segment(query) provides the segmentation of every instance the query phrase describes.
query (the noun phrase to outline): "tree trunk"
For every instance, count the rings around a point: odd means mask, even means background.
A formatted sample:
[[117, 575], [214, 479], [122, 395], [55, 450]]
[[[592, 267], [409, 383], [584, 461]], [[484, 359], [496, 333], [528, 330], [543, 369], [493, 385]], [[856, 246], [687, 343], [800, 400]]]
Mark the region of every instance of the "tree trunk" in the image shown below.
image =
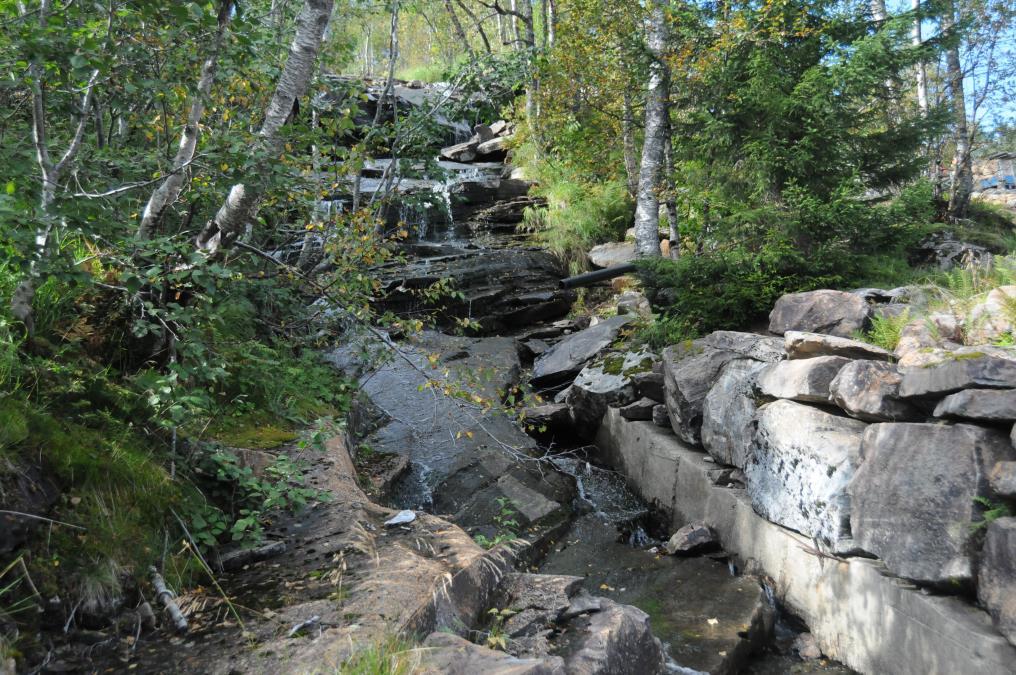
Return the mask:
[[650, 65], [645, 120], [645, 135], [640, 168], [635, 219], [635, 250], [638, 257], [660, 256], [659, 221], [659, 200], [657, 191], [664, 154], [668, 92], [668, 80], [665, 63], [662, 58], [666, 40], [666, 19], [661, 1], [657, 0], [653, 5], [650, 17], [648, 45], [652, 60]]
[[665, 118], [664, 165], [664, 181], [666, 185], [666, 196], [664, 204], [668, 219], [670, 248], [670, 257], [676, 259], [680, 254], [680, 235], [678, 225], [678, 213], [676, 196], [676, 186], [674, 178], [674, 170], [672, 137], [673, 131], [670, 123], [669, 105]]
[[887, 15], [885, 0], [870, 0], [870, 8], [873, 18], [880, 24], [886, 21]]
[[173, 163], [172, 168], [165, 181], [154, 190], [143, 212], [142, 219], [135, 237], [141, 241], [151, 238], [156, 232], [167, 209], [176, 201], [184, 186], [185, 169], [193, 159], [200, 136], [200, 122], [217, 73], [218, 56], [232, 15], [233, 0], [225, 0], [219, 5], [218, 26], [211, 50], [203, 65], [199, 81]]
[[[86, 85], [73, 137], [61, 158], [55, 164], [50, 157], [44, 91], [45, 72], [37, 56], [31, 62], [28, 69], [31, 92], [31, 107], [33, 143], [40, 172], [40, 207], [39, 216], [42, 221], [36, 229], [34, 249], [28, 272], [12, 293], [10, 309], [13, 317], [24, 324], [30, 338], [34, 333], [33, 303], [40, 271], [39, 264], [48, 257], [54, 224], [52, 210], [57, 188], [68, 168], [72, 166], [81, 148], [87, 123], [90, 118], [99, 71], [93, 71]], [[43, 31], [47, 30], [52, 5], [50, 0], [42, 0], [37, 12], [39, 28]], [[21, 17], [28, 17], [27, 5], [19, 3]]]
[[[296, 100], [305, 94], [315, 71], [315, 66], [323, 37], [333, 10], [334, 0], [305, 0], [297, 21], [296, 34], [290, 48], [289, 56], [277, 82], [276, 89], [267, 108], [259, 136], [259, 149], [270, 157], [279, 151], [279, 132], [289, 119]], [[260, 193], [239, 183], [232, 187], [226, 199], [215, 216], [198, 236], [196, 243], [199, 248], [211, 255], [215, 255], [223, 248], [227, 248], [238, 238], [253, 215]]]
[[634, 113], [631, 93], [626, 86], [623, 93], [622, 133], [623, 149], [623, 157], [626, 171], [628, 192], [632, 199], [636, 198], [638, 191], [639, 171], [635, 130]]
[[520, 32], [517, 4], [516, 0], [510, 0], [511, 20], [511, 27], [514, 39], [514, 47], [516, 50], [521, 49], [523, 44], [521, 30]]
[[[917, 65], [916, 70], [916, 85], [918, 105], [921, 113], [926, 116], [928, 112], [927, 76], [925, 63], [921, 60]], [[912, 0], [912, 8], [915, 13], [914, 23], [912, 30], [912, 42], [915, 47], [919, 47], [922, 43], [922, 34], [920, 8], [921, 0]]]
[[556, 25], [556, 9], [554, 0], [546, 0], [546, 13], [547, 47], [553, 47], [555, 41]]
[[475, 60], [475, 54], [469, 43], [468, 38], [461, 24], [453, 6], [451, 0], [444, 0], [444, 4], [454, 29], [457, 37], [462, 43], [471, 60]]
[[[951, 46], [946, 51], [946, 79], [949, 84], [952, 110], [953, 114], [955, 153], [951, 173], [951, 191], [948, 212], [950, 218], [957, 219], [965, 217], [973, 188], [971, 147], [966, 108], [963, 74], [958, 46]], [[950, 3], [942, 20], [943, 32], [952, 32], [957, 24], [954, 3]]]

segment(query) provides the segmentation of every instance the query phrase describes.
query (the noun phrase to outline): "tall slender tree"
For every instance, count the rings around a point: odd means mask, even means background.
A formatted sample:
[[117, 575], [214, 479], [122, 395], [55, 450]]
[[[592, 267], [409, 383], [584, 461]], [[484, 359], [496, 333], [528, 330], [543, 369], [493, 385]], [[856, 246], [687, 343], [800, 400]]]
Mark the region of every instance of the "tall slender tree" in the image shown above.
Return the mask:
[[648, 46], [651, 57], [647, 91], [645, 119], [645, 135], [641, 158], [634, 225], [636, 255], [641, 256], [660, 256], [659, 219], [659, 184], [664, 157], [667, 129], [666, 115], [668, 111], [669, 81], [664, 55], [667, 37], [666, 13], [663, 0], [656, 0], [650, 13], [648, 31]]

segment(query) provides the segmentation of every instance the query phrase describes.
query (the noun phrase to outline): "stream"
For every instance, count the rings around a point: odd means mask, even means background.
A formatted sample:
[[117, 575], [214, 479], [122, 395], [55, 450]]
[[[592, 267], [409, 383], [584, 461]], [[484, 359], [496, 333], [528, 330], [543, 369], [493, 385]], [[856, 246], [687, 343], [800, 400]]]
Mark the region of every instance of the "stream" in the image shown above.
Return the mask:
[[[693, 557], [668, 556], [662, 547], [670, 535], [663, 517], [638, 498], [617, 472], [587, 462], [576, 438], [553, 438], [554, 451], [571, 450], [552, 459], [552, 471], [529, 485], [541, 489], [551, 482], [556, 486], [544, 492], [544, 501], [560, 506], [554, 528], [535, 531], [537, 556], [533, 566], [541, 573], [584, 577], [587, 592], [640, 608], [649, 615], [654, 634], [664, 643], [670, 673], [851, 673], [847, 668], [823, 660], [801, 661], [790, 645], [806, 628], [775, 605], [771, 592], [752, 576], [742, 574], [741, 563], [719, 549]], [[493, 368], [495, 375], [484, 379], [487, 396], [521, 382], [531, 358], [519, 358], [515, 337], [547, 333], [552, 344], [555, 330], [540, 330], [569, 311], [571, 302], [555, 285], [563, 270], [514, 232], [522, 213], [504, 218], [493, 227], [475, 216], [519, 197], [517, 185], [506, 192], [501, 186], [503, 166], [487, 163], [471, 171], [454, 165], [448, 178], [434, 182], [417, 178], [406, 185], [414, 194], [413, 204], [434, 203], [440, 206], [400, 210], [416, 235], [406, 248], [410, 264], [390, 280], [409, 286], [443, 273], [456, 280], [465, 300], [447, 311], [479, 320], [488, 338], [459, 338], [428, 332], [406, 349], [414, 359], [433, 352], [459, 370], [448, 377], [461, 380], [463, 370]], [[493, 517], [488, 507], [498, 493], [490, 490], [493, 479], [506, 470], [489, 446], [498, 444], [538, 455], [547, 451], [504, 415], [481, 415], [483, 423], [456, 401], [422, 397], [415, 391], [423, 377], [402, 363], [389, 363], [360, 381], [384, 420], [366, 439], [372, 449], [410, 455], [410, 466], [387, 496], [391, 506], [445, 514], [472, 534], [492, 538], [497, 531], [485, 523]], [[536, 312], [505, 312], [503, 307], [535, 296]], [[420, 306], [394, 303], [394, 309], [411, 316]], [[420, 199], [420, 190], [431, 190], [434, 199]], [[534, 258], [546, 265], [534, 275]]]

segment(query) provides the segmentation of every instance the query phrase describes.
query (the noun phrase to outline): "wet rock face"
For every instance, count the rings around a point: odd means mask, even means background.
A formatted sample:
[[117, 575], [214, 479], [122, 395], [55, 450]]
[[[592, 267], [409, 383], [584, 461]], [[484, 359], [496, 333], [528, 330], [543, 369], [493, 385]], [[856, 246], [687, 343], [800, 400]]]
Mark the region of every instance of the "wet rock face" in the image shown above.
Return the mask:
[[583, 367], [608, 347], [617, 337], [621, 329], [632, 321], [631, 317], [615, 316], [567, 337], [535, 360], [531, 382], [536, 387], [561, 384], [576, 376]]
[[746, 359], [729, 362], [723, 369], [719, 378], [709, 391], [703, 404], [702, 443], [711, 456], [721, 463], [743, 468], [747, 452], [752, 440], [753, 430], [751, 423], [757, 409], [755, 390], [758, 373], [767, 367], [765, 363]]
[[838, 406], [853, 417], [870, 422], [891, 421], [908, 421], [922, 418], [920, 413], [911, 405], [896, 398], [902, 377], [896, 366], [882, 361], [859, 360], [847, 363], [829, 385], [831, 399]]
[[800, 532], [842, 552], [851, 551], [850, 530], [851, 499], [847, 488], [859, 463], [861, 438], [866, 426], [863, 422], [831, 414], [813, 407], [782, 400], [760, 407], [755, 419], [756, 429], [753, 445], [749, 451], [744, 469], [748, 493], [755, 511], [770, 521]]
[[939, 585], [972, 580], [974, 573], [972, 560], [974, 536], [973, 524], [980, 519], [981, 508], [974, 499], [989, 497], [987, 476], [997, 461], [1016, 459], [1016, 452], [1003, 432], [969, 425], [954, 425], [885, 423], [871, 425], [865, 433], [862, 448], [864, 460], [850, 484], [852, 507], [850, 519], [853, 536], [858, 547], [881, 558], [893, 574], [920, 582]]
[[826, 403], [830, 401], [830, 385], [842, 367], [849, 363], [848, 359], [838, 356], [821, 356], [812, 358], [779, 362], [768, 367], [758, 378], [758, 388], [763, 395], [775, 398], [795, 400], [803, 402]]
[[999, 518], [988, 526], [978, 578], [978, 599], [988, 610], [997, 629], [1012, 643], [1016, 646], [1016, 517]]
[[788, 331], [801, 331], [826, 334], [847, 338], [866, 327], [870, 313], [870, 308], [863, 298], [852, 293], [830, 290], [819, 290], [807, 292], [784, 295], [777, 302], [770, 315], [769, 331], [782, 335]]
[[590, 615], [575, 647], [575, 651], [565, 658], [568, 675], [651, 675], [665, 672], [663, 647], [659, 640], [652, 635], [648, 614], [632, 606], [618, 604], [602, 598], [600, 611]]
[[[455, 318], [468, 317], [479, 323], [483, 333], [510, 332], [530, 323], [557, 318], [567, 313], [574, 299], [574, 292], [559, 288], [558, 281], [564, 273], [559, 263], [547, 252], [536, 250], [510, 249], [454, 249], [448, 254], [387, 265], [379, 271], [385, 297], [378, 305], [401, 315], [418, 316], [421, 311], [436, 311], [440, 325], [452, 325]], [[420, 292], [443, 278], [451, 278], [462, 298], [443, 298], [440, 309], [420, 297]]]

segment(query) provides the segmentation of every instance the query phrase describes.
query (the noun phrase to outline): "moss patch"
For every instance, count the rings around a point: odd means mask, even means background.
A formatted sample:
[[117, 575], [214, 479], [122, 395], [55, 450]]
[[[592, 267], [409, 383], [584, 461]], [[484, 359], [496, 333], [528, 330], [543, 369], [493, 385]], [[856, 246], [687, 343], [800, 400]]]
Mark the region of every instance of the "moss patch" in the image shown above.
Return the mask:
[[296, 440], [299, 434], [292, 424], [284, 420], [272, 419], [265, 415], [253, 414], [240, 417], [233, 417], [209, 428], [206, 433], [208, 437], [226, 446], [251, 449], [271, 449]]

